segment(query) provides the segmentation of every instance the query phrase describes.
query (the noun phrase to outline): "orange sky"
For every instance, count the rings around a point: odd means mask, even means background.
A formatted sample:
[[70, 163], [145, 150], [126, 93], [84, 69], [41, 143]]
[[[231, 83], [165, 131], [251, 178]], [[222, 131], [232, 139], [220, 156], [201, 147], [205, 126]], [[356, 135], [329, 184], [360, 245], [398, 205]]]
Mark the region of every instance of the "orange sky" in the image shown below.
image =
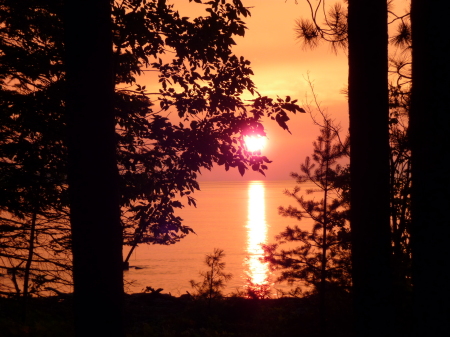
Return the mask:
[[[251, 8], [251, 17], [245, 19], [248, 29], [244, 38], [235, 39], [237, 43], [234, 49], [235, 54], [243, 56], [251, 61], [251, 66], [255, 74], [253, 79], [261, 95], [266, 95], [274, 98], [288, 95], [297, 99], [304, 105], [307, 101], [306, 95], [311, 96], [306, 77], [308, 73], [315, 86], [315, 91], [324, 108], [342, 125], [343, 134], [348, 130], [348, 119], [346, 99], [341, 91], [346, 85], [348, 73], [347, 58], [343, 51], [336, 56], [327, 45], [323, 45], [313, 51], [303, 49], [301, 43], [295, 39], [294, 27], [296, 19], [309, 17], [309, 10], [302, 0], [296, 5], [294, 0], [243, 0], [244, 5]], [[312, 143], [318, 135], [318, 128], [312, 125], [309, 115], [301, 114], [292, 117], [288, 125], [293, 135], [291, 135], [273, 123], [265, 124], [269, 140], [264, 153], [270, 159], [274, 161], [270, 164], [265, 179], [261, 174], [250, 171], [242, 178], [237, 171], [226, 173], [223, 167], [218, 167], [209, 172], [204, 172], [199, 180], [288, 180], [290, 172], [299, 170], [299, 166], [312, 151]], [[187, 0], [171, 0], [182, 16], [206, 15], [203, 6]]]

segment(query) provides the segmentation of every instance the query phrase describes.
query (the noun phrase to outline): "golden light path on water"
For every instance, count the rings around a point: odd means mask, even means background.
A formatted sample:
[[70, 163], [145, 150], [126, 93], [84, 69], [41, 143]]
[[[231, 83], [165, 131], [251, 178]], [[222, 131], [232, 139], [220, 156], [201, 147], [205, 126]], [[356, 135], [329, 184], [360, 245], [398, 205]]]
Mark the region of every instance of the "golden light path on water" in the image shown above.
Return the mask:
[[268, 264], [260, 261], [260, 259], [264, 253], [260, 243], [267, 243], [267, 238], [268, 226], [266, 221], [265, 208], [265, 187], [263, 182], [259, 181], [250, 181], [248, 187], [248, 204], [247, 233], [247, 251], [248, 257], [246, 260], [246, 274], [252, 285], [256, 286], [260, 286], [268, 283], [269, 271]]

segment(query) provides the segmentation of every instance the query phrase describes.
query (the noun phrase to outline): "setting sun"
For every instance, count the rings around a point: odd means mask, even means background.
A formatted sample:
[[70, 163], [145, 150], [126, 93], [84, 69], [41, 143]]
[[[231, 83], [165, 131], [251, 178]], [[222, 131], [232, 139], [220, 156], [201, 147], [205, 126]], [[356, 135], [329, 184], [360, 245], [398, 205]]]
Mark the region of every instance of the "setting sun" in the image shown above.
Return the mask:
[[267, 138], [263, 136], [245, 136], [244, 139], [247, 150], [251, 152], [261, 151], [265, 146], [267, 142]]

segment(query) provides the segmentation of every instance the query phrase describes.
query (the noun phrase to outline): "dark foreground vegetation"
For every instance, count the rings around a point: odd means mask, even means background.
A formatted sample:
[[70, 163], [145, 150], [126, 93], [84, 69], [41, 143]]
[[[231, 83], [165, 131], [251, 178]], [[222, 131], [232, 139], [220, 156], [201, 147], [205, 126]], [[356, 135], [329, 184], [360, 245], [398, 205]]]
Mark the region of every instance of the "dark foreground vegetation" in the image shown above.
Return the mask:
[[[210, 305], [206, 301], [184, 296], [178, 297], [156, 293], [142, 293], [125, 296], [125, 331], [127, 337], [142, 336], [286, 336], [300, 335], [306, 337], [319, 335], [319, 298], [315, 295], [302, 298], [287, 298], [256, 300], [239, 297], [231, 297], [213, 301]], [[72, 298], [49, 297], [30, 299], [25, 317], [21, 300], [0, 298], [0, 335], [5, 336], [46, 336], [74, 336], [72, 304]], [[330, 336], [350, 336], [351, 315], [349, 294], [341, 293], [333, 296], [329, 302], [329, 320], [328, 325]]]

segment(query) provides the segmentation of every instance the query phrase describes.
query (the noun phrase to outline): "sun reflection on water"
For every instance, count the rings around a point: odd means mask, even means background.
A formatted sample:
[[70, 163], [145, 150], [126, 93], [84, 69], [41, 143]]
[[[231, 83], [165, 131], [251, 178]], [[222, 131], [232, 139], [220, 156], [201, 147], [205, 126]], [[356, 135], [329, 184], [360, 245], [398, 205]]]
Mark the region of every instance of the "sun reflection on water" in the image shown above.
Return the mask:
[[[260, 259], [265, 254], [261, 247], [261, 243], [267, 243], [267, 238], [268, 226], [266, 221], [265, 210], [265, 187], [263, 182], [259, 181], [250, 181], [248, 188], [248, 205], [247, 234], [247, 251], [248, 257], [246, 260], [246, 272], [249, 283], [249, 287], [262, 289], [264, 286], [268, 285], [269, 269], [268, 264], [260, 261]], [[258, 289], [253, 289], [254, 291], [258, 291]]]

